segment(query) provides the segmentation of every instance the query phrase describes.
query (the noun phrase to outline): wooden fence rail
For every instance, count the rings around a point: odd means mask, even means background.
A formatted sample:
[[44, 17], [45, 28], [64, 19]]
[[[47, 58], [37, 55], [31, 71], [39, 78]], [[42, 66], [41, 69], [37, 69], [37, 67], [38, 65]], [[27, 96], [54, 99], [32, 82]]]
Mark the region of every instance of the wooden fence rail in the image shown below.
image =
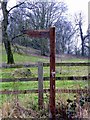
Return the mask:
[[[2, 63], [0, 66], [0, 68], [17, 68], [30, 67], [38, 67], [38, 64], [37, 63], [33, 64], [29, 63], [23, 64], [13, 64], [9, 65], [9, 64]], [[72, 63], [67, 62], [69, 63], [65, 63], [61, 62], [63, 63], [56, 63], [56, 66], [90, 66], [90, 62], [85, 62], [79, 63], [80, 62], [76, 63], [72, 62]], [[45, 67], [49, 67], [50, 65], [50, 63], [43, 63], [44, 68]]]
[[[23, 82], [34, 81], [38, 81], [40, 79], [37, 77], [33, 78], [12, 78], [4, 79], [6, 78], [0, 79], [0, 82], [17, 82], [18, 81]], [[56, 80], [60, 81], [59, 80], [61, 81], [62, 80], [77, 80], [75, 81], [80, 80], [89, 80], [90, 78], [90, 76], [63, 76], [59, 77], [56, 77]], [[44, 82], [45, 81], [49, 81], [50, 79], [50, 77], [43, 77]]]
[[[80, 63], [82, 62], [78, 63], [80, 62], [76, 63], [72, 62], [72, 63], [67, 62], [69, 63], [65, 63], [61, 62], [63, 63], [56, 63], [56, 66], [90, 66], [90, 62], [84, 62]], [[47, 66], [48, 68], [49, 64], [50, 63], [43, 63], [43, 66]]]
[[[43, 81], [49, 81], [50, 79], [50, 77], [43, 77], [43, 67], [49, 67], [50, 65], [51, 64], [47, 63], [38, 62], [38, 64], [20, 64], [10, 65], [2, 64], [1, 68], [16, 68], [31, 67], [38, 67], [38, 77], [34, 78], [15, 78], [3, 79], [5, 78], [1, 79], [0, 78], [0, 82], [16, 82], [18, 81], [23, 82], [34, 81], [38, 81], [38, 89], [30, 90], [2, 90], [1, 89], [0, 94], [25, 94], [34, 93], [38, 93], [38, 102], [39, 108], [42, 108], [43, 106], [43, 93], [50, 92], [50, 89], [43, 89]], [[56, 89], [56, 91], [55, 89], [56, 93], [87, 93], [89, 92], [90, 94], [90, 90], [86, 89]], [[90, 80], [90, 76], [59, 76], [61, 77], [56, 77], [56, 80], [75, 80], [73, 81], [78, 80]], [[90, 66], [90, 63], [56, 63], [56, 66]]]
[[[0, 94], [12, 94], [10, 95], [17, 94], [24, 94], [35, 93], [39, 93], [39, 90], [37, 89], [33, 89], [35, 90], [4, 90], [0, 91]], [[90, 93], [90, 89], [56, 89], [56, 93]], [[50, 92], [50, 89], [44, 89], [40, 92], [45, 93]]]

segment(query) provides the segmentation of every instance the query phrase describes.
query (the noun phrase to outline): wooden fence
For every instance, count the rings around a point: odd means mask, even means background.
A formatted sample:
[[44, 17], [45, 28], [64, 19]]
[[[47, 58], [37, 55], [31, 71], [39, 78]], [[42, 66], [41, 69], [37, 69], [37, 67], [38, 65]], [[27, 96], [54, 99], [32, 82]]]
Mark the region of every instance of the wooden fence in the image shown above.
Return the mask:
[[[37, 89], [33, 90], [13, 90], [15, 91], [9, 90], [2, 90], [1, 89], [0, 94], [25, 94], [34, 93], [38, 93], [38, 102], [39, 108], [42, 108], [43, 106], [43, 93], [50, 92], [50, 89], [43, 89], [43, 81], [47, 81], [50, 80], [50, 77], [43, 77], [43, 67], [49, 67], [50, 64], [48, 63], [43, 63], [39, 62], [38, 64], [20, 64], [12, 65], [2, 64], [2, 68], [15, 68], [30, 67], [38, 67], [38, 77], [36, 78], [20, 78], [0, 79], [0, 82], [15, 82], [19, 81], [21, 82], [34, 81], [38, 81], [38, 89], [36, 90]], [[89, 74], [88, 76], [66, 76], [56, 77], [56, 80], [75, 80], [73, 81], [78, 80], [89, 80], [90, 78]], [[87, 93], [89, 92], [90, 94], [90, 90], [88, 89], [56, 89], [56, 92], [59, 93]], [[56, 63], [56, 66], [90, 66], [90, 63]]]

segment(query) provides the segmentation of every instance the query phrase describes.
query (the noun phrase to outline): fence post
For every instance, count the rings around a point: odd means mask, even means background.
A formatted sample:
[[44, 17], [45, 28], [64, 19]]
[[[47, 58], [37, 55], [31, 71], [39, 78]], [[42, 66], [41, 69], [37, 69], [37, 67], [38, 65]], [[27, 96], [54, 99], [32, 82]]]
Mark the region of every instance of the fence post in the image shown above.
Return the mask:
[[50, 109], [49, 113], [49, 117], [51, 120], [55, 120], [55, 110], [56, 112], [55, 107], [55, 27], [51, 27], [50, 30], [50, 107], [49, 111]]
[[38, 62], [38, 108], [41, 109], [43, 108], [43, 63], [42, 62]]

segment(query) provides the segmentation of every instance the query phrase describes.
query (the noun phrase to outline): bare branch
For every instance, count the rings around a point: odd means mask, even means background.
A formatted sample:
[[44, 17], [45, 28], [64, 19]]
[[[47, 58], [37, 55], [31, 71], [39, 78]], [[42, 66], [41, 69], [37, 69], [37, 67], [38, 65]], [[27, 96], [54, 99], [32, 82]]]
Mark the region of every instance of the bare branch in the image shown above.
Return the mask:
[[16, 38], [23, 36], [25, 34], [20, 34], [18, 35], [13, 37], [12, 40], [14, 40]]
[[86, 45], [84, 46], [89, 49], [90, 49], [90, 46]]
[[90, 36], [89, 34], [84, 36], [84, 40]]
[[12, 7], [8, 12], [8, 13], [15, 8], [20, 6], [26, 2], [21, 2], [23, 3], [20, 3]]

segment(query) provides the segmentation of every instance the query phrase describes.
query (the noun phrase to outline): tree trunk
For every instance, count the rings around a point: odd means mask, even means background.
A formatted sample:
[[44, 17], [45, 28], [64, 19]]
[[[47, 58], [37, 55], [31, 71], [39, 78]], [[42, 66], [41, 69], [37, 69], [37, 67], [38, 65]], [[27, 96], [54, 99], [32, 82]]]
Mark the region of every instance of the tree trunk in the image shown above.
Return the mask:
[[[13, 64], [14, 62], [13, 55], [11, 49], [10, 41], [8, 39], [8, 35], [6, 29], [5, 31], [6, 27], [4, 24], [4, 22], [3, 20], [2, 27], [2, 37], [4, 44], [7, 56], [7, 63], [9, 64]], [[4, 30], [3, 28], [4, 26]]]
[[86, 55], [84, 53], [84, 40], [82, 40], [82, 56]]
[[81, 26], [81, 22], [79, 22], [79, 24], [80, 34], [81, 40], [82, 44], [81, 42], [82, 48], [82, 56], [84, 56], [84, 38]]
[[9, 64], [13, 64], [14, 62], [13, 56], [10, 43], [7, 32], [8, 20], [8, 15], [7, 6], [7, 2], [2, 2], [2, 9], [3, 15], [2, 28], [2, 40], [4, 43], [5, 48], [7, 55], [7, 63]]

